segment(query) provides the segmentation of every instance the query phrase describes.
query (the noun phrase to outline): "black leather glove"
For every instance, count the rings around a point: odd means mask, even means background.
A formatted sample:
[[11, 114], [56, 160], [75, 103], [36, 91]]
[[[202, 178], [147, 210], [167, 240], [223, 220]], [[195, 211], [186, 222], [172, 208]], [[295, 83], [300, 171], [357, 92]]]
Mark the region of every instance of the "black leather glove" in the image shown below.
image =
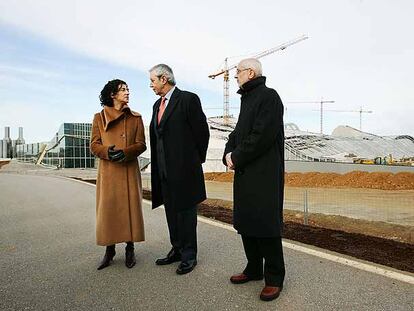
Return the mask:
[[121, 162], [125, 160], [125, 155], [123, 151], [124, 150], [114, 150], [115, 145], [113, 145], [109, 147], [108, 152], [108, 156], [110, 160], [110, 161], [115, 162]]

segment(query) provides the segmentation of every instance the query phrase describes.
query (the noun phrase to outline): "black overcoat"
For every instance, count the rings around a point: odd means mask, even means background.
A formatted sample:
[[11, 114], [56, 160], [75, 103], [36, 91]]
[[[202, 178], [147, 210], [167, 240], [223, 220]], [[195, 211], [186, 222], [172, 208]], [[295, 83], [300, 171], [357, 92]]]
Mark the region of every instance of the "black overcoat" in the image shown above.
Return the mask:
[[[152, 209], [166, 203], [177, 211], [192, 207], [206, 199], [205, 185], [202, 164], [206, 159], [209, 137], [209, 131], [206, 117], [202, 110], [200, 99], [196, 94], [175, 88], [168, 103], [159, 125], [157, 123], [157, 117], [161, 98], [156, 101], [153, 107], [153, 113], [150, 125], [151, 165]], [[166, 180], [169, 203], [164, 201], [161, 188], [161, 178]]]
[[266, 77], [259, 77], [244, 84], [238, 92], [241, 96], [241, 107], [237, 124], [233, 132], [229, 135], [229, 139], [226, 145], [223, 160], [225, 165], [225, 155], [230, 152], [235, 169], [234, 184], [234, 212], [233, 216], [234, 228], [241, 234], [253, 237], [280, 237], [283, 225], [284, 164], [284, 142], [283, 105], [277, 91], [265, 86]]

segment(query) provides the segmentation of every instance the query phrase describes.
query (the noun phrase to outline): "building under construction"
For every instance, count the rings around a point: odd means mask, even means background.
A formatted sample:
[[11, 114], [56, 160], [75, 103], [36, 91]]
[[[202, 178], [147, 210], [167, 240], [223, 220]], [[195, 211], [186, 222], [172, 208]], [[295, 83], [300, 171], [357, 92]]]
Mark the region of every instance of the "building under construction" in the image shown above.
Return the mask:
[[[348, 126], [339, 126], [329, 135], [304, 131], [301, 131], [297, 125], [293, 123], [287, 123], [285, 126], [285, 160], [320, 162], [355, 163], [366, 164], [386, 164], [414, 166], [414, 138], [408, 135], [388, 136], [380, 136], [364, 132]], [[237, 120], [231, 117], [225, 125], [222, 121], [222, 117], [209, 118], [209, 123], [211, 131], [211, 142], [210, 142], [208, 158], [213, 158], [218, 156], [221, 150], [220, 161], [228, 135], [234, 128]]]
[[[298, 126], [288, 122], [285, 126], [285, 159], [290, 161], [315, 162], [378, 164], [414, 166], [414, 138], [408, 135], [388, 136], [380, 136], [360, 131], [348, 126], [339, 126], [330, 135], [301, 131]], [[38, 163], [65, 168], [87, 168], [96, 167], [95, 157], [90, 153], [89, 144], [91, 127], [91, 123], [63, 123], [49, 143], [40, 143], [24, 144], [23, 130], [19, 131], [21, 138], [15, 148], [15, 157], [22, 161]], [[226, 169], [222, 162], [223, 151], [230, 132], [234, 130], [237, 120], [231, 116], [223, 123], [223, 117], [213, 117], [208, 119], [210, 130], [210, 139], [206, 162], [203, 166], [205, 172], [220, 172]], [[141, 169], [150, 169], [150, 156], [149, 147], [139, 158]], [[148, 147], [150, 143], [148, 126], [145, 127]], [[2, 143], [6, 142], [12, 146], [12, 141], [5, 138]], [[9, 137], [9, 130], [6, 130], [6, 136]]]

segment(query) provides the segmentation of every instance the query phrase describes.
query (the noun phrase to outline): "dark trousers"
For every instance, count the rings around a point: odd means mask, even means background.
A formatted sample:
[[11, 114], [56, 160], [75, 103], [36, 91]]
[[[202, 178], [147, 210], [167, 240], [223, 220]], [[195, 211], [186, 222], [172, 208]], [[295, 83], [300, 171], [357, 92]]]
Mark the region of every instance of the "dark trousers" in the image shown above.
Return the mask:
[[184, 261], [196, 259], [197, 253], [197, 235], [196, 231], [197, 225], [197, 206], [193, 206], [183, 209], [177, 209], [173, 204], [169, 204], [168, 195], [168, 189], [166, 183], [162, 181], [162, 190], [165, 210], [171, 244], [175, 251], [181, 254], [181, 260]]
[[[265, 238], [249, 237], [242, 235], [242, 239], [245, 252], [248, 262], [246, 267], [243, 273], [251, 277], [260, 277], [264, 275], [266, 285], [271, 286], [282, 287], [283, 285], [285, 274], [285, 268], [283, 255], [282, 242], [280, 237]], [[265, 262], [264, 265], [264, 272], [263, 269], [263, 258]]]

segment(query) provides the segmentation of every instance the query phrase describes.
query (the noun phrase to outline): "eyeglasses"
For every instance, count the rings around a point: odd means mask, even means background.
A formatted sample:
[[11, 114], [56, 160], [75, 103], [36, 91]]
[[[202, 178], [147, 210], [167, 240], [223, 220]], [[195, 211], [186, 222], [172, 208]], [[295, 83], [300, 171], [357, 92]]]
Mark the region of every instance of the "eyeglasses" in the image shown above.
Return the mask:
[[243, 69], [240, 69], [242, 70], [238, 69], [236, 70], [236, 74], [240, 74], [242, 72], [250, 69], [251, 68], [247, 68]]

